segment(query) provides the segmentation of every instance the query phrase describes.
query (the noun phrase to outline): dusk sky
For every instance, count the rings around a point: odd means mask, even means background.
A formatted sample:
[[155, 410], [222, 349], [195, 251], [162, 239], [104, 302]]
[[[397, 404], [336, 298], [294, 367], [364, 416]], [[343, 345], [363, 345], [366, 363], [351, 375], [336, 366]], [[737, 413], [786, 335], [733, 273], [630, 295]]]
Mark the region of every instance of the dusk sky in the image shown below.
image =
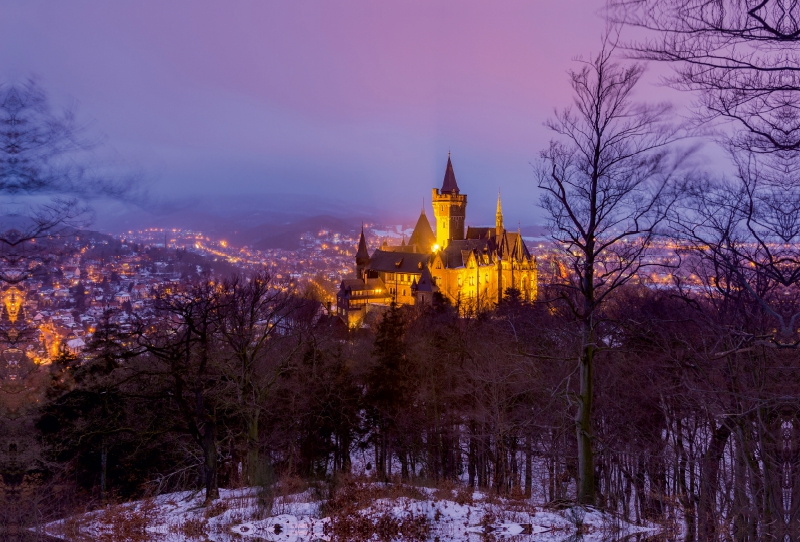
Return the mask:
[[[504, 212], [512, 223], [539, 224], [532, 164], [550, 136], [542, 124], [554, 109], [570, 102], [566, 73], [576, 56], [596, 52], [605, 23], [599, 14], [603, 0], [436, 1], [130, 2], [3, 2], [0, 26], [0, 63], [6, 81], [18, 81], [34, 74], [56, 100], [74, 99], [82, 115], [118, 155], [141, 169], [156, 194], [172, 197], [181, 194], [310, 194], [350, 202], [354, 209], [388, 209], [413, 220], [432, 186], [440, 186], [450, 148], [459, 185], [469, 196], [468, 222], [491, 222], [498, 188], [504, 193]], [[665, 93], [648, 82], [640, 94]]]

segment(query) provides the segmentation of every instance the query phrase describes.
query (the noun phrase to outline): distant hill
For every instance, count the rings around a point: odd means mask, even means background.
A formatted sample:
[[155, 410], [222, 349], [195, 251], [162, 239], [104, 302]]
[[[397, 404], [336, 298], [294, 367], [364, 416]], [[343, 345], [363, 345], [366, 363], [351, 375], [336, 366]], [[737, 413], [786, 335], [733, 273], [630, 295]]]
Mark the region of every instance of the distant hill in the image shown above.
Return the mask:
[[251, 245], [257, 249], [280, 249], [291, 250], [299, 248], [302, 234], [309, 231], [315, 232], [325, 229], [341, 233], [349, 233], [357, 230], [359, 226], [353, 221], [327, 215], [316, 216], [281, 224], [271, 223], [265, 223], [238, 233], [234, 238], [234, 242], [243, 245]]
[[[335, 220], [335, 216], [347, 222], [347, 228], [364, 220], [373, 220], [382, 214], [377, 210], [352, 209], [333, 198], [317, 196], [301, 196], [282, 194], [262, 195], [254, 194], [231, 196], [196, 196], [189, 198], [157, 202], [144, 208], [133, 209], [120, 204], [105, 204], [98, 207], [98, 219], [95, 227], [103, 231], [120, 232], [151, 227], [191, 229], [200, 231], [217, 239], [235, 240], [243, 244], [252, 244], [266, 238], [294, 233], [291, 226], [306, 227], [305, 231], [316, 228], [321, 216]], [[341, 223], [327, 222], [323, 218], [321, 224], [337, 231], [344, 231]], [[276, 240], [277, 244], [286, 245], [283, 241]]]
[[524, 237], [533, 237], [537, 238], [542, 237], [549, 237], [551, 232], [547, 227], [539, 225], [533, 226], [525, 226], [521, 227], [521, 232]]

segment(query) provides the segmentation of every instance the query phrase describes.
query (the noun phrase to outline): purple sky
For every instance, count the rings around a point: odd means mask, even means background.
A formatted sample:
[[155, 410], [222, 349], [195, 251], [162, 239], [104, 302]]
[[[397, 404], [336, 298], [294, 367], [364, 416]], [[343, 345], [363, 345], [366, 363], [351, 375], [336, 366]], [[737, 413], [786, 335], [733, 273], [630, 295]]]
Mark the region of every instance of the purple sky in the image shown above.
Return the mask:
[[355, 210], [382, 207], [415, 218], [424, 196], [429, 205], [430, 188], [441, 183], [449, 147], [460, 187], [469, 195], [468, 222], [491, 222], [498, 187], [503, 190], [505, 216], [512, 222], [539, 223], [531, 164], [550, 137], [542, 122], [557, 108], [570, 103], [566, 74], [573, 57], [597, 50], [604, 23], [598, 14], [603, 0], [445, 1], [311, 1], [249, 2], [147, 1], [41, 2], [3, 1], [0, 14], [0, 63], [4, 77], [17, 80], [35, 73], [55, 97], [71, 97], [119, 155], [138, 164], [152, 181], [152, 191], [166, 195], [184, 193], [311, 193], [352, 201]]

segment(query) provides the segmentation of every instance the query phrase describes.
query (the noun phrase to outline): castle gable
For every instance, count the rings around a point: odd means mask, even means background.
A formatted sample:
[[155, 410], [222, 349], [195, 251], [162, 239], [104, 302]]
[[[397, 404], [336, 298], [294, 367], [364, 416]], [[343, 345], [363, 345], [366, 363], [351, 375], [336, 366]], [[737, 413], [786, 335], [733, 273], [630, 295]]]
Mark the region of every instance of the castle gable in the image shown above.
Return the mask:
[[505, 232], [502, 237], [498, 252], [503, 259], [513, 259], [519, 262], [531, 259], [531, 256], [524, 241], [519, 233]]
[[451, 242], [448, 247], [439, 253], [444, 263], [446, 268], [457, 268], [466, 266], [469, 255], [473, 252], [477, 251], [478, 253], [491, 252], [493, 248], [493, 243], [487, 239], [472, 239], [470, 240], [456, 240]]

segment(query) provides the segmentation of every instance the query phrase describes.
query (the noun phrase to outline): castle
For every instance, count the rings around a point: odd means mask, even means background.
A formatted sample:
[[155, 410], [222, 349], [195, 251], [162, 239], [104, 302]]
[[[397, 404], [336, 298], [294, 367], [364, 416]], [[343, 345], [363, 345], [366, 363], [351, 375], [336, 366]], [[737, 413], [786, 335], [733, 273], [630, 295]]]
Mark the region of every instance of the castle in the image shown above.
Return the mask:
[[495, 225], [491, 227], [465, 227], [467, 195], [460, 193], [449, 154], [442, 187], [431, 191], [436, 230], [435, 234], [426, 215], [424, 207], [408, 242], [393, 246], [385, 243], [370, 254], [362, 227], [355, 261], [356, 278], [343, 280], [337, 295], [337, 305], [352, 326], [361, 320], [370, 305], [430, 303], [437, 291], [464, 310], [479, 310], [498, 303], [510, 288], [517, 289], [524, 300], [532, 300], [536, 298], [537, 267], [519, 232], [505, 230], [500, 197], [498, 197]]

